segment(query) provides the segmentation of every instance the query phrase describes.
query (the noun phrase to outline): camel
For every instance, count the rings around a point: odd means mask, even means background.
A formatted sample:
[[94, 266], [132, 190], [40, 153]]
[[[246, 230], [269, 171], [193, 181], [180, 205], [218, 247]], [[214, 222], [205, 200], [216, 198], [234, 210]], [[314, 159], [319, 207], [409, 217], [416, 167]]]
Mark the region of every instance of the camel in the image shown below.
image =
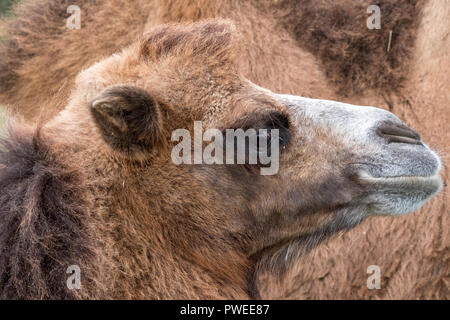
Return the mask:
[[[102, 57], [110, 55], [133, 42], [135, 38], [156, 26], [170, 22], [187, 22], [219, 17], [233, 19], [244, 40], [239, 47], [241, 54], [236, 58], [237, 68], [250, 81], [273, 92], [334, 100], [361, 105], [375, 105], [398, 114], [407, 123], [417, 128], [432, 146], [445, 153], [447, 148], [445, 134], [448, 75], [442, 71], [448, 63], [448, 23], [445, 18], [450, 6], [442, 1], [420, 1], [412, 7], [405, 1], [394, 7], [389, 0], [380, 5], [392, 14], [392, 20], [386, 19], [389, 28], [397, 28], [390, 53], [366, 54], [360, 62], [351, 55], [351, 50], [342, 51], [340, 46], [356, 47], [358, 40], [371, 42], [384, 49], [385, 31], [367, 35], [368, 30], [360, 30], [361, 38], [340, 37], [342, 29], [348, 33], [354, 29], [349, 21], [362, 21], [361, 5], [352, 5], [348, 0], [333, 4], [322, 0], [316, 7], [304, 5], [303, 11], [292, 10], [294, 4], [288, 1], [245, 3], [238, 2], [202, 1], [188, 5], [183, 1], [167, 1], [135, 2], [113, 1], [99, 8], [88, 2], [79, 3], [87, 16], [83, 29], [70, 33], [59, 24], [61, 18], [65, 18], [65, 1], [41, 1], [26, 3], [17, 9], [18, 17], [11, 23], [15, 28], [2, 48], [1, 100], [29, 120], [36, 119], [42, 105], [47, 113], [54, 115], [66, 106], [78, 72]], [[282, 298], [447, 298], [448, 258], [448, 240], [445, 231], [446, 222], [445, 192], [440, 194], [413, 217], [383, 218], [370, 218], [340, 238], [333, 238], [311, 251], [300, 247], [295, 250], [296, 259], [282, 272], [269, 272], [263, 266], [279, 260], [259, 257], [264, 262], [254, 270], [252, 281], [240, 279], [241, 285], [233, 286], [234, 279], [226, 279], [230, 290], [251, 283], [254, 287], [238, 294], [212, 294], [207, 296]], [[383, 272], [382, 289], [369, 291], [365, 285], [367, 265], [379, 264]], [[317, 31], [319, 24], [323, 24], [322, 15], [336, 19], [340, 24]], [[290, 96], [278, 97], [278, 103], [289, 106], [306, 102]], [[296, 12], [306, 12], [311, 19], [301, 19], [306, 25], [292, 23]], [[354, 63], [340, 68], [330, 68], [337, 58]], [[103, 21], [112, 16], [116, 17], [115, 28], [108, 28]], [[214, 291], [216, 286], [199, 281], [204, 289]], [[130, 290], [117, 296], [138, 297], [140, 289], [133, 296]], [[417, 237], [418, 230], [434, 230], [425, 236]], [[30, 22], [47, 26], [44, 30], [30, 27]], [[49, 45], [51, 52], [44, 52], [41, 42]], [[107, 246], [113, 245], [106, 239], [95, 239]], [[99, 277], [91, 276], [92, 282], [104, 283]], [[100, 41], [96, 34], [115, 41]], [[405, 28], [396, 21], [413, 24]], [[161, 284], [161, 297], [167, 287]], [[133, 24], [128, 23], [130, 15], [134, 18]], [[324, 189], [320, 194], [331, 197]], [[226, 266], [213, 266], [219, 271]], [[441, 115], [437, 120], [434, 115], [435, 111]], [[239, 265], [240, 256], [233, 260]], [[374, 56], [381, 61], [377, 66]], [[300, 34], [302, 27], [308, 31]], [[91, 252], [98, 250], [96, 245]]]

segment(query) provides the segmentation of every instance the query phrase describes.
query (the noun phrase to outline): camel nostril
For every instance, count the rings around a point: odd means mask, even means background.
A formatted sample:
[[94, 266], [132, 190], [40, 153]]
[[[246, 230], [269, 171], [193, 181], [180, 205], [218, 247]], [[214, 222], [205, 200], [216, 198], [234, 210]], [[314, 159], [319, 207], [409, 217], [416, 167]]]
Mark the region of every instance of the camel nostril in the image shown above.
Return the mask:
[[417, 132], [403, 124], [398, 124], [390, 122], [383, 122], [377, 129], [377, 134], [381, 137], [385, 139], [389, 143], [400, 143], [415, 144], [422, 145], [420, 136]]

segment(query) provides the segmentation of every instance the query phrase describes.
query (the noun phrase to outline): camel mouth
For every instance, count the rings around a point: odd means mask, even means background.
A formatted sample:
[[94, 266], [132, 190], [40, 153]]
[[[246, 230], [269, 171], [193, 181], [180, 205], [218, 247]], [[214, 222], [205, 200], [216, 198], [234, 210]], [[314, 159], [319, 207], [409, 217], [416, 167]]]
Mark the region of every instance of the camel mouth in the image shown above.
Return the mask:
[[439, 172], [426, 176], [391, 176], [375, 177], [363, 170], [358, 173], [358, 180], [363, 184], [369, 187], [370, 191], [366, 199], [366, 203], [373, 214], [384, 215], [399, 215], [408, 213], [420, 209], [428, 200], [439, 192], [443, 187], [443, 180]]
[[427, 176], [391, 176], [375, 177], [364, 171], [358, 172], [358, 177], [360, 181], [371, 184], [375, 184], [379, 186], [393, 186], [409, 188], [428, 188], [426, 187], [434, 188], [440, 190], [443, 184], [443, 180], [439, 173]]

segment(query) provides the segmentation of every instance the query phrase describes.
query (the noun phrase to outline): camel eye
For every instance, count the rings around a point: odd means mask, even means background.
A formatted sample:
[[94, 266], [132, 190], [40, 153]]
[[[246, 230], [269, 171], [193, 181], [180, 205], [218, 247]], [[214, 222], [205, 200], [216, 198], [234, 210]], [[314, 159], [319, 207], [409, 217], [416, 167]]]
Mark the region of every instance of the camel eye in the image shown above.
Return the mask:
[[[229, 143], [234, 146], [233, 157], [240, 155], [241, 162], [237, 161], [234, 163], [240, 163], [250, 165], [264, 166], [268, 163], [265, 159], [271, 158], [276, 149], [278, 154], [283, 151], [288, 144], [290, 139], [289, 120], [287, 115], [281, 112], [269, 110], [261, 110], [263, 111], [246, 114], [239, 119], [229, 128], [223, 130], [224, 138], [224, 146], [228, 146]], [[242, 148], [242, 141], [244, 141], [244, 145]]]
[[289, 141], [290, 136], [289, 125], [289, 121], [288, 117], [284, 114], [279, 112], [272, 112], [263, 116], [265, 117], [260, 122], [255, 124], [254, 129], [256, 130], [257, 142], [257, 147], [256, 152], [259, 154], [266, 154], [271, 157], [272, 145], [276, 140], [273, 139], [278, 139], [278, 148], [280, 152], [285, 149]]
[[274, 129], [278, 130], [279, 147], [281, 150], [286, 148], [290, 138], [289, 121], [288, 117], [284, 113], [278, 112], [273, 112], [269, 114], [266, 126], [267, 130], [267, 138], [270, 144], [272, 140], [272, 134]]
[[271, 146], [272, 134], [271, 130], [264, 129], [260, 129], [258, 133], [257, 134], [257, 153], [260, 154], [265, 154], [268, 152], [270, 153]]

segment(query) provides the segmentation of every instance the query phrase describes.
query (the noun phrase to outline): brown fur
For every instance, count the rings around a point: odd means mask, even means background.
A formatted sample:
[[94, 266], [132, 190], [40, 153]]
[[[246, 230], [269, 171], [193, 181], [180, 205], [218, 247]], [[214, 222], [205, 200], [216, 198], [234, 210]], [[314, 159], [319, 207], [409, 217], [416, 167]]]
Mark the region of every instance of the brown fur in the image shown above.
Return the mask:
[[[80, 1], [76, 4], [81, 7], [83, 23], [89, 24], [89, 29], [82, 29], [72, 33], [66, 33], [65, 19], [69, 16], [66, 12], [68, 6], [74, 3], [67, 1], [21, 1], [15, 10], [17, 17], [9, 22], [6, 36], [7, 40], [3, 42], [1, 52], [2, 59], [0, 65], [0, 90], [3, 102], [21, 109], [21, 113], [35, 116], [40, 112], [33, 106], [50, 104], [60, 109], [64, 106], [75, 76], [82, 68], [86, 68], [100, 58], [111, 54], [129, 44], [141, 33], [148, 14], [141, 10], [142, 1], [115, 1], [114, 5], [106, 9], [98, 1]], [[111, 19], [115, 21], [123, 21], [121, 27], [117, 23], [115, 28], [110, 28], [110, 24], [102, 22]], [[104, 40], [101, 34], [109, 33], [115, 39], [113, 43]], [[40, 54], [44, 51], [54, 57], [54, 61], [49, 62]], [[133, 27], [128, 23], [130, 15], [133, 20]], [[42, 69], [47, 69], [46, 75], [40, 74]], [[35, 95], [40, 91], [42, 95]]]
[[[342, 96], [360, 94], [369, 89], [386, 92], [397, 91], [403, 84], [408, 71], [405, 66], [412, 50], [418, 24], [416, 23], [423, 1], [402, 0], [398, 1], [354, 1], [350, 0], [338, 1], [327, 0], [319, 1], [312, 0], [300, 1], [285, 0], [276, 3], [276, 7], [281, 9], [279, 20], [289, 30], [300, 46], [306, 49], [319, 58], [326, 72], [328, 78]], [[374, 4], [379, 6], [381, 11], [381, 29], [375, 29], [371, 30], [366, 27], [366, 21], [368, 17], [366, 10], [369, 6]], [[391, 47], [388, 53], [389, 32], [392, 31]]]
[[[351, 176], [341, 175], [343, 164], [335, 165], [336, 172], [325, 173], [319, 168], [307, 171], [300, 169], [315, 160], [321, 150], [342, 148], [338, 141], [325, 133], [314, 145], [292, 143], [283, 153], [286, 168], [281, 176], [265, 177], [243, 165], [219, 166], [177, 166], [172, 163], [169, 150], [158, 143], [144, 143], [135, 148], [143, 128], [145, 137], [156, 135], [153, 140], [171, 141], [169, 133], [176, 128], [190, 128], [194, 119], [203, 119], [206, 127], [219, 124], [225, 128], [280, 128], [285, 141], [291, 135], [298, 141], [298, 130], [290, 130], [286, 107], [241, 76], [236, 67], [236, 50], [239, 37], [233, 25], [225, 21], [207, 21], [202, 23], [156, 27], [136, 43], [80, 73], [70, 100], [65, 109], [40, 129], [52, 139], [50, 145], [55, 158], [70, 168], [72, 161], [81, 166], [82, 178], [89, 186], [79, 185], [91, 194], [93, 202], [84, 203], [85, 194], [77, 195], [69, 206], [100, 214], [93, 221], [85, 220], [88, 234], [105, 240], [104, 244], [94, 238], [86, 243], [101, 261], [97, 263], [82, 256], [83, 248], [72, 248], [67, 259], [82, 266], [86, 263], [102, 270], [108, 269], [109, 279], [86, 272], [84, 280], [94, 285], [82, 288], [83, 296], [117, 298], [231, 298], [260, 297], [258, 279], [260, 273], [274, 269], [280, 278], [295, 262], [298, 255], [307, 251], [334, 233], [353, 226], [361, 221], [347, 219], [347, 214], [364, 190]], [[36, 282], [42, 284], [44, 294], [25, 296], [35, 298], [65, 298], [63, 294], [49, 295], [57, 284], [41, 276], [30, 281], [29, 288]], [[50, 211], [46, 202], [26, 200], [32, 215]], [[6, 211], [14, 217], [24, 215], [22, 207], [14, 211], [15, 198], [7, 198]], [[40, 159], [30, 159], [32, 181], [22, 181], [23, 187], [28, 187], [40, 172], [35, 169]], [[54, 193], [53, 201], [59, 203], [72, 186], [58, 185], [62, 194]], [[20, 266], [25, 258], [10, 253], [12, 269]], [[3, 243], [27, 241], [28, 233], [15, 239], [8, 233]], [[335, 162], [334, 155], [321, 152], [323, 163]], [[47, 236], [58, 241], [59, 229], [47, 231]], [[49, 251], [40, 252], [39, 262], [58, 248], [49, 247]], [[8, 297], [22, 297], [18, 288], [12, 287]], [[65, 259], [56, 259], [48, 264], [66, 265]], [[4, 173], [14, 168], [12, 163], [5, 161]], [[4, 154], [6, 158], [15, 153], [9, 146]], [[43, 265], [37, 265], [38, 275], [46, 271]], [[67, 216], [77, 215], [68, 208]], [[142, 118], [151, 118], [142, 126]], [[5, 271], [6, 282], [12, 280]], [[313, 130], [305, 123], [304, 130]], [[29, 150], [22, 157], [30, 157]], [[161, 125], [165, 130], [154, 130]], [[27, 277], [22, 273], [15, 278]], [[39, 184], [38, 191], [46, 187]], [[45, 163], [46, 170], [52, 167]], [[8, 225], [8, 220], [0, 222]]]
[[85, 284], [89, 289], [91, 298], [102, 288], [96, 284], [102, 277], [98, 266], [103, 264], [102, 258], [97, 251], [105, 239], [97, 238], [100, 234], [100, 225], [91, 206], [88, 188], [81, 172], [76, 166], [67, 164], [54, 154], [55, 145], [42, 135], [40, 129], [21, 128], [16, 125], [7, 140], [3, 140], [0, 158], [0, 163], [5, 167], [0, 171], [1, 205], [0, 272], [2, 276], [0, 282], [2, 299], [18, 298], [23, 299], [71, 299], [83, 297], [76, 291], [68, 290], [66, 284], [67, 275], [66, 270], [69, 265], [78, 264], [84, 271], [88, 280]]
[[[396, 19], [382, 19], [382, 29], [369, 35], [363, 20], [363, 28], [356, 27], [352, 17], [356, 14], [360, 24], [362, 17], [346, 2], [339, 3], [337, 13], [349, 18], [338, 30], [347, 30], [341, 34], [333, 28], [319, 28], [327, 37], [315, 37], [315, 32], [298, 32], [303, 24], [307, 30], [324, 26], [332, 20], [323, 18], [322, 13], [329, 15], [332, 11], [322, 9], [298, 26], [289, 23], [289, 28], [284, 29], [286, 4], [280, 3], [283, 10], [274, 15], [263, 6], [255, 6], [250, 3], [203, 1], [187, 4], [183, 1], [154, 1], [144, 6], [138, 21], [130, 26], [127, 20], [134, 7], [128, 6], [130, 11], [126, 12], [119, 1], [111, 1], [99, 11], [106, 13], [93, 16], [79, 32], [70, 34], [64, 29], [61, 34], [35, 28], [27, 33], [17, 32], [3, 50], [1, 68], [6, 76], [1, 81], [2, 101], [20, 106], [19, 112], [31, 118], [39, 112], [35, 107], [50, 99], [57, 110], [66, 104], [68, 91], [77, 73], [102, 55], [108, 55], [134, 40], [131, 36], [160, 23], [176, 21], [188, 21], [220, 16], [234, 19], [245, 40], [240, 50], [242, 54], [238, 61], [239, 67], [249, 79], [260, 85], [279, 92], [334, 99], [339, 98], [353, 103], [377, 105], [391, 109], [416, 128], [438, 149], [448, 152], [446, 128], [449, 119], [445, 107], [448, 103], [448, 75], [445, 71], [448, 64], [448, 4], [433, 0], [416, 7], [406, 0], [396, 7], [387, 2], [381, 2]], [[449, 259], [446, 208], [445, 192], [415, 215], [395, 219], [373, 218], [344, 236], [333, 240], [299, 260], [280, 283], [269, 274], [259, 276], [258, 292], [261, 297], [310, 298], [448, 298]], [[236, 292], [231, 288], [244, 287], [247, 262], [243, 256], [236, 256], [235, 249], [225, 250], [237, 265], [225, 266], [213, 254], [207, 259], [199, 259], [199, 254], [193, 254], [194, 264], [211, 271], [211, 275], [204, 275], [202, 270], [192, 267], [183, 270], [178, 280], [191, 278], [202, 293], [186, 292], [182, 287], [166, 293], [170, 285], [169, 274], [181, 267], [175, 258], [164, 258], [134, 239], [145, 239], [144, 231], [134, 225], [131, 218], [125, 228], [119, 223], [116, 232], [121, 235], [123, 246], [129, 254], [117, 256], [123, 266], [121, 283], [128, 283], [126, 275], [138, 273], [136, 287], [120, 288], [117, 297], [132, 297], [132, 293], [152, 298], [150, 291], [160, 292], [161, 296], [198, 297], [245, 297], [245, 291]], [[379, 264], [383, 275], [382, 290], [370, 291], [365, 287], [367, 265]], [[115, 41], [97, 41], [90, 30], [97, 30], [112, 12], [117, 14], [116, 27], [99, 34]], [[119, 212], [125, 208], [138, 208], [135, 213], [141, 212], [149, 205], [142, 199], [131, 200], [118, 197]], [[389, 54], [381, 53], [387, 36], [383, 21], [399, 32]], [[111, 184], [113, 190], [121, 185], [121, 176], [131, 180], [130, 194], [139, 194], [133, 184], [135, 171], [127, 171], [116, 176], [117, 181]], [[138, 288], [150, 271], [162, 280], [152, 287]], [[44, 39], [57, 51], [43, 54], [37, 39]], [[35, 16], [29, 11], [18, 19], [24, 29]], [[39, 25], [58, 26], [59, 20], [51, 20], [54, 11], [50, 11], [49, 21], [32, 21]], [[158, 258], [151, 268], [146, 264], [148, 249]], [[341, 57], [344, 62], [342, 69], [330, 66], [335, 56]], [[126, 29], [130, 37], [119, 37], [114, 33]], [[218, 279], [222, 285], [231, 284], [220, 291], [214, 284]], [[372, 51], [362, 50], [361, 44], [373, 44]], [[43, 6], [34, 8], [50, 8], [52, 1], [43, 1]], [[81, 39], [92, 41], [91, 45], [80, 46]], [[408, 19], [415, 22], [411, 28], [404, 28]], [[228, 181], [227, 185], [234, 191], [236, 181]], [[352, 58], [356, 51], [363, 56], [356, 61]], [[23, 10], [31, 10], [34, 4], [26, 4]], [[415, 26], [417, 26], [417, 40], [413, 42]], [[245, 190], [250, 199], [254, 195], [251, 190]], [[219, 280], [216, 273], [223, 273], [225, 278]], [[356, 38], [348, 38], [353, 28]], [[196, 242], [194, 237], [182, 243]], [[176, 97], [175, 89], [167, 95]], [[64, 81], [69, 84], [58, 91]], [[189, 234], [193, 231], [188, 228], [183, 234]], [[233, 279], [239, 279], [237, 285], [232, 284]], [[374, 94], [378, 90], [384, 99]], [[321, 193], [329, 200], [327, 191]], [[406, 17], [398, 12], [410, 13]], [[225, 275], [241, 275], [231, 278]], [[314, 44], [323, 44], [320, 48]]]

